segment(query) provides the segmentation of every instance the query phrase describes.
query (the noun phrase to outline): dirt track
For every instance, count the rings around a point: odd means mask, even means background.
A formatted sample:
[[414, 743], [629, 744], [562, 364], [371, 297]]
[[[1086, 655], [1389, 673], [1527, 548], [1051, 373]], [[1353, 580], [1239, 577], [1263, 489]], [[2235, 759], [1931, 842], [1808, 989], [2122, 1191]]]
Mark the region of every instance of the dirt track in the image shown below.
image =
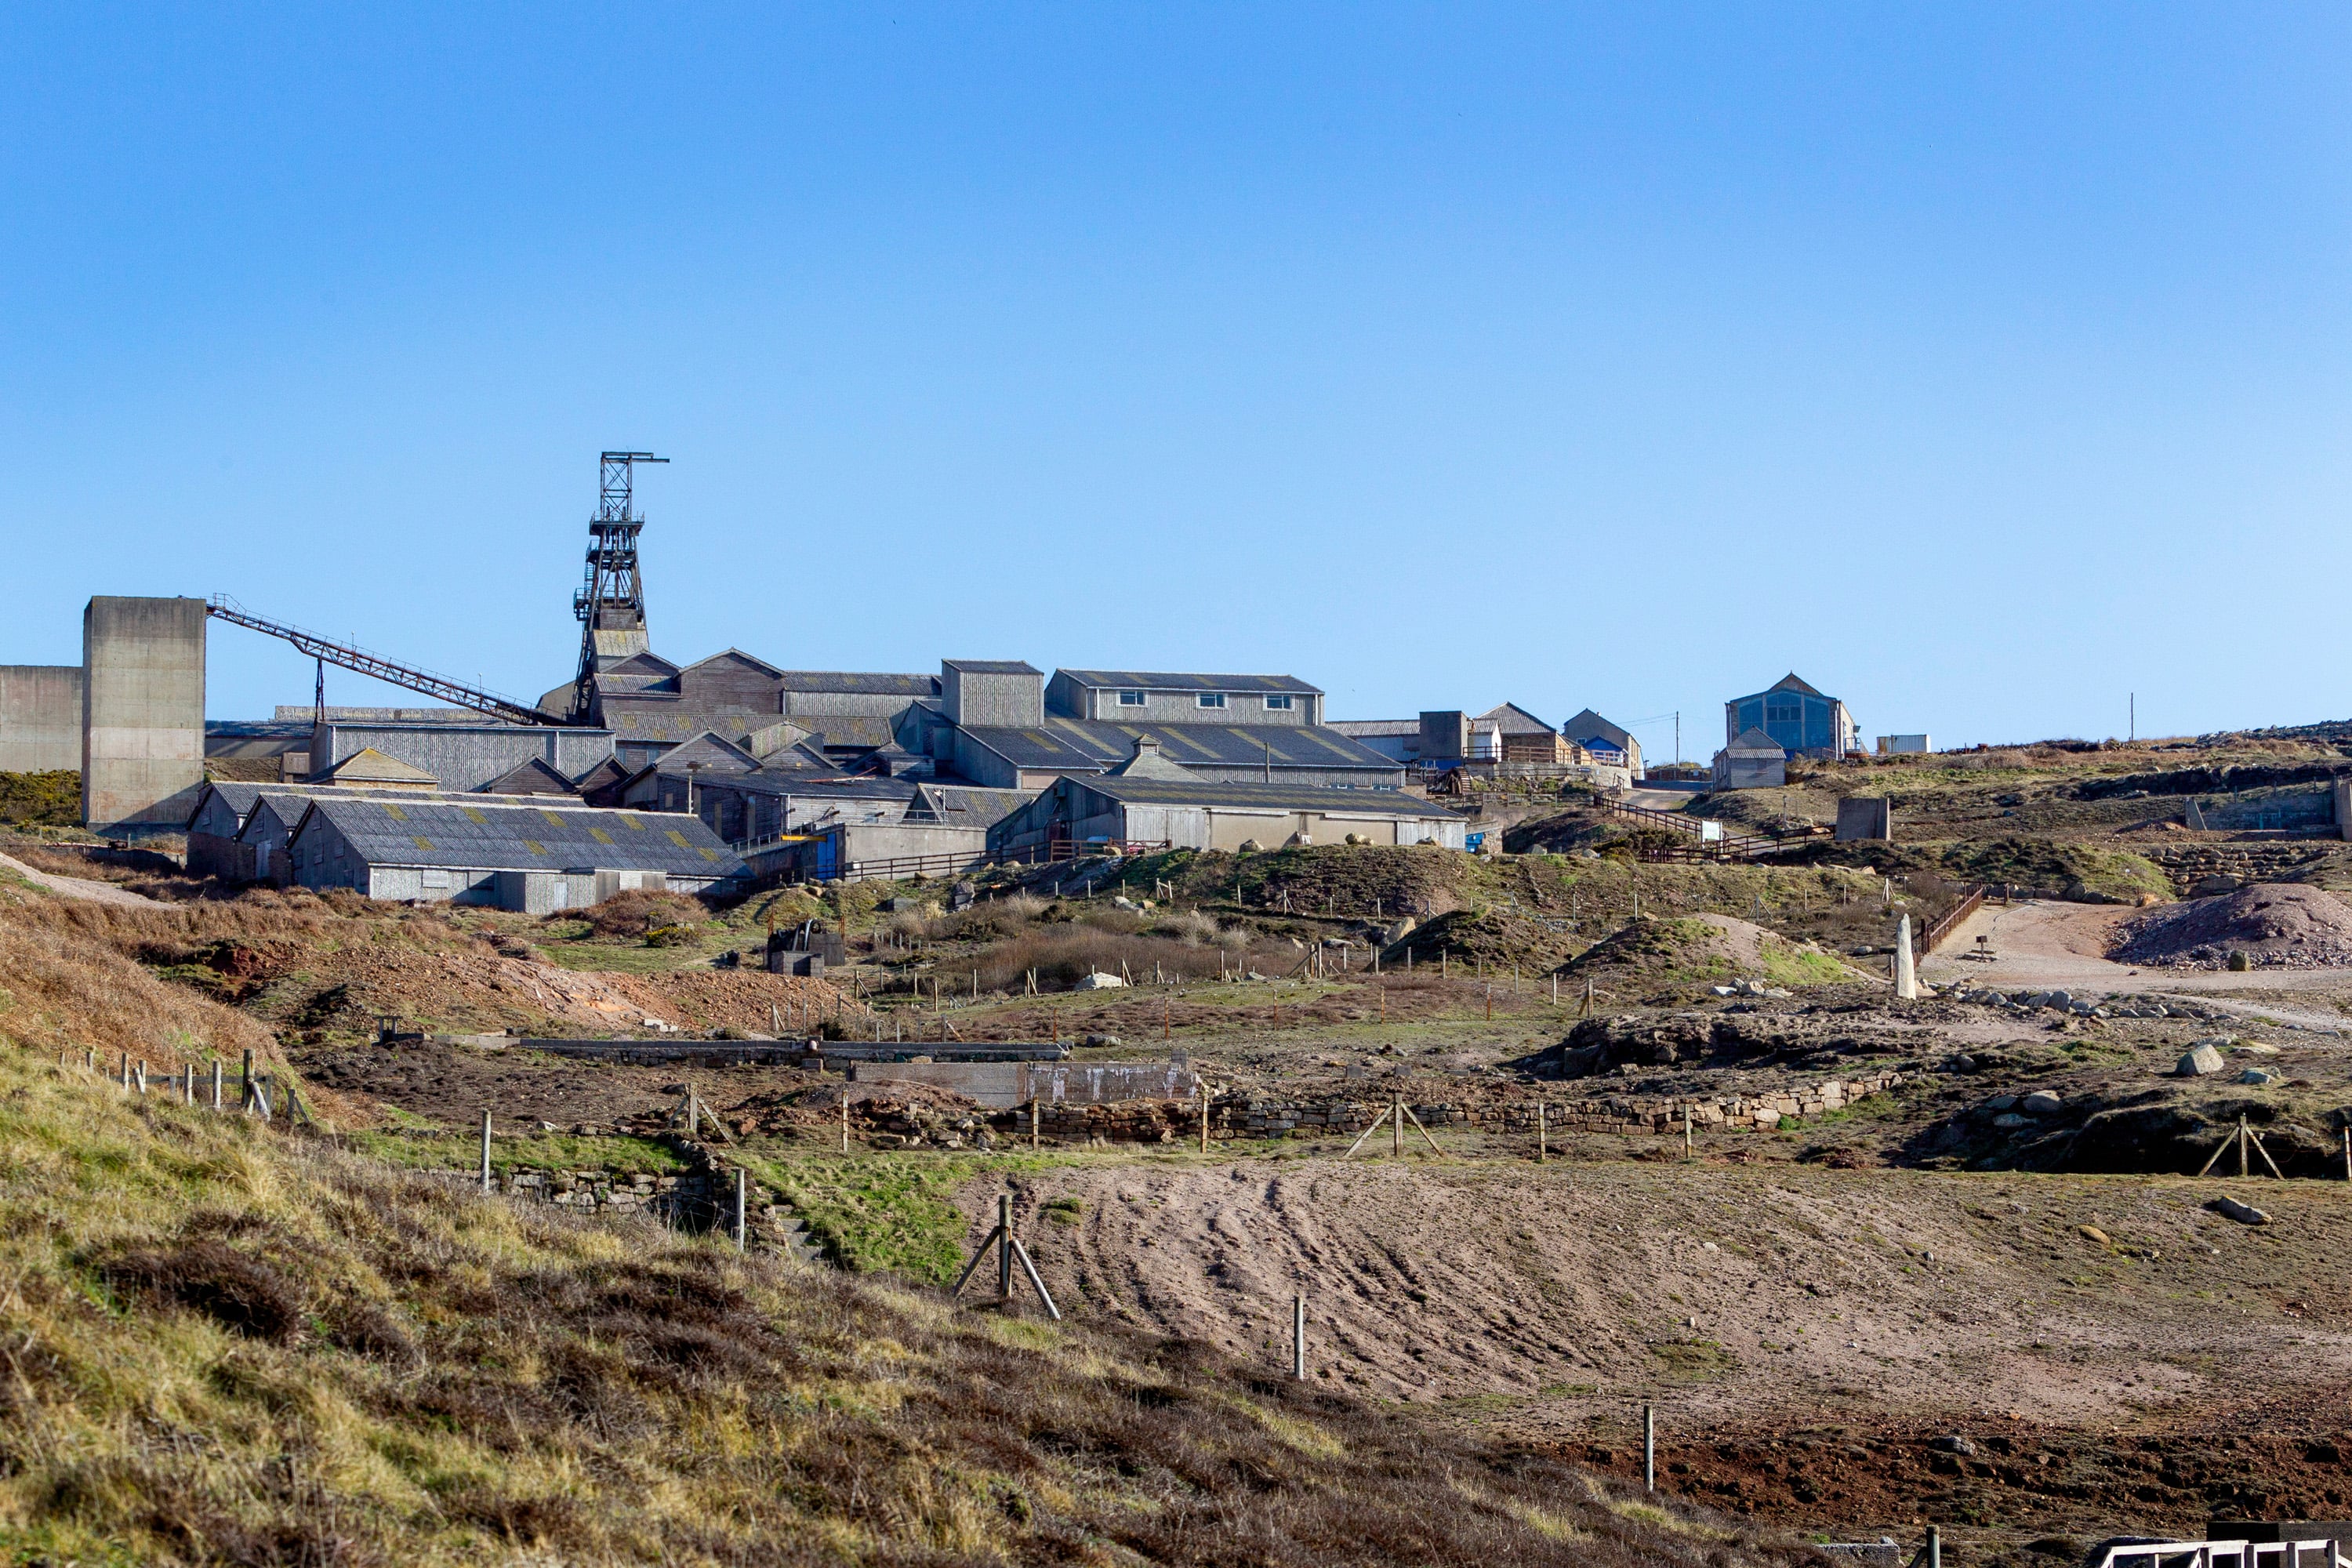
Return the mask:
[[[2352, 1205], [2323, 1185], [1672, 1165], [1407, 1166], [1283, 1160], [1214, 1168], [1055, 1169], [1024, 1182], [1019, 1223], [1066, 1311], [1109, 1315], [1286, 1364], [1292, 1294], [1307, 1294], [1315, 1375], [1530, 1440], [1576, 1444], [1622, 1436], [1635, 1403], [1655, 1398], [1670, 1428], [1762, 1448], [1798, 1430], [1865, 1431], [1915, 1445], [1950, 1431], [2044, 1447], [2080, 1439], [2110, 1460], [2122, 1433], [2206, 1432], [2222, 1411], [2263, 1405], [2317, 1432], [2342, 1425], [2342, 1391], [2352, 1383]], [[2262, 1203], [2279, 1223], [2254, 1231], [2201, 1206], [2226, 1188]], [[1877, 1524], [1866, 1497], [1883, 1474], [1839, 1504], [1790, 1505], [1801, 1517]], [[1039, 1208], [1052, 1196], [1080, 1201], [1075, 1226], [1055, 1225]], [[993, 1194], [973, 1189], [961, 1202], [978, 1237]], [[2044, 1523], [2106, 1506], [2051, 1499]]]
[[[2116, 926], [2133, 911], [2120, 907], [2036, 901], [2006, 906], [1986, 905], [1970, 916], [1920, 968], [1921, 978], [1938, 985], [1963, 984], [2009, 989], [2050, 987], [2189, 996], [2226, 1008], [2267, 994], [2294, 994], [2312, 1005], [2288, 1013], [2270, 1005], [2263, 1012], [2315, 1026], [2338, 1026], [2345, 1019], [2327, 1004], [2335, 998], [2352, 997], [2352, 970], [2260, 969], [2240, 973], [2140, 967], [2116, 963], [2104, 956], [2115, 942]], [[1997, 959], [1990, 963], [1962, 961], [1958, 955], [1975, 948], [1979, 934], [1989, 936]]]

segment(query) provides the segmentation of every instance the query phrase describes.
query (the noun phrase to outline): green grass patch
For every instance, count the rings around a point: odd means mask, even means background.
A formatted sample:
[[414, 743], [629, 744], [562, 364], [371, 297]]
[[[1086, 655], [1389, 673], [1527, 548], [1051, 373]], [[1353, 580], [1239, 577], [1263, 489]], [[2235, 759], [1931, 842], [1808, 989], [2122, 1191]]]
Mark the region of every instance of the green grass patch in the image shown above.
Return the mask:
[[[604, 1170], [624, 1173], [677, 1173], [687, 1168], [684, 1161], [669, 1146], [652, 1140], [630, 1136], [583, 1137], [566, 1134], [533, 1134], [518, 1137], [493, 1136], [492, 1166], [497, 1172]], [[478, 1168], [479, 1136], [456, 1133], [424, 1136], [364, 1131], [349, 1134], [346, 1141], [351, 1148], [394, 1165], [411, 1169], [470, 1170]]]

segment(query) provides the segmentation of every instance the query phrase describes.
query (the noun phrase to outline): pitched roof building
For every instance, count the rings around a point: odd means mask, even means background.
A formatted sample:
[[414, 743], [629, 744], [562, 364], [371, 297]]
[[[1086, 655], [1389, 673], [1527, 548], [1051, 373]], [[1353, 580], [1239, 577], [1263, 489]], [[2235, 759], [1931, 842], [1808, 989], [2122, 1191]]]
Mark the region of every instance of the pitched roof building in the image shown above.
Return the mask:
[[1843, 702], [1822, 692], [1791, 672], [1768, 689], [1726, 702], [1726, 731], [1727, 746], [1748, 729], [1760, 729], [1788, 753], [1835, 757], [1862, 750], [1859, 729]]
[[433, 799], [344, 798], [324, 794], [311, 796], [289, 846], [292, 879], [307, 889], [352, 888], [374, 899], [485, 902], [536, 912], [592, 903], [624, 886], [658, 885], [687, 892], [730, 888], [746, 879], [743, 861], [698, 819], [668, 814], [532, 805], [485, 797], [478, 802]]
[[1290, 842], [1340, 843], [1351, 833], [1373, 844], [1407, 845], [1429, 842], [1459, 849], [1465, 843], [1464, 819], [1440, 806], [1401, 792], [1374, 792], [1295, 785], [1103, 775], [1063, 778], [996, 825], [988, 837], [992, 850], [1034, 850], [1057, 842], [1168, 844], [1176, 847], [1236, 849], [1248, 841], [1268, 849]]

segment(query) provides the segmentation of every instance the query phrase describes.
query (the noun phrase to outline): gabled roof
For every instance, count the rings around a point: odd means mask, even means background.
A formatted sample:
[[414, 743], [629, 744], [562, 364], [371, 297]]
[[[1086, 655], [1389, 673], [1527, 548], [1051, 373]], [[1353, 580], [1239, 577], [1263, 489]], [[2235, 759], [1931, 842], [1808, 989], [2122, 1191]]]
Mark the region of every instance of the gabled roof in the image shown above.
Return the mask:
[[679, 674], [689, 674], [710, 665], [730, 660], [751, 666], [771, 676], [781, 676], [783, 672], [764, 661], [732, 647], [683, 667]]
[[1066, 668], [1055, 672], [1080, 686], [1094, 689], [1187, 691], [1266, 692], [1321, 695], [1320, 689], [1291, 676], [1251, 675], [1073, 669]]
[[1255, 807], [1446, 819], [1455, 815], [1443, 807], [1402, 792], [1326, 788], [1278, 783], [1226, 783], [1099, 776], [1066, 779], [1071, 787], [1127, 804]]
[[582, 792], [566, 777], [541, 758], [532, 757], [480, 786], [476, 793], [506, 795], [524, 795], [572, 796]]
[[1419, 719], [1400, 720], [1327, 721], [1325, 727], [1352, 738], [1418, 736], [1421, 729]]
[[1156, 778], [1181, 782], [1197, 778], [1189, 770], [1169, 759], [1156, 742], [1148, 736], [1136, 740], [1134, 755], [1108, 770], [1108, 776], [1123, 778]]
[[1538, 733], [1551, 734], [1556, 733], [1549, 725], [1514, 703], [1506, 702], [1475, 717], [1476, 721], [1494, 721], [1498, 723], [1500, 732], [1506, 735]]
[[1738, 734], [1727, 746], [1727, 751], [1743, 753], [1768, 753], [1786, 757], [1786, 751], [1761, 728], [1750, 727]]
[[744, 865], [698, 817], [683, 814], [530, 805], [509, 802], [466, 804], [444, 800], [343, 799], [322, 795], [311, 798], [296, 837], [315, 832], [323, 821], [369, 865], [556, 871], [586, 869], [655, 870], [698, 879], [721, 879], [744, 874]]
[[984, 660], [942, 659], [943, 668], [954, 669], [962, 674], [1040, 676], [1044, 673], [1023, 660]]
[[1819, 697], [1824, 695], [1791, 671], [1767, 690], [1793, 690], [1804, 694]]
[[439, 780], [430, 773], [390, 756], [373, 747], [364, 747], [333, 766], [324, 777], [338, 784], [362, 784], [411, 785], [426, 788], [437, 787]]
[[905, 816], [911, 821], [938, 821], [951, 826], [990, 826], [1036, 796], [1033, 791], [987, 789], [976, 786], [927, 783], [919, 784]]
[[654, 766], [664, 774], [677, 775], [694, 771], [708, 770], [733, 773], [759, 771], [762, 763], [748, 751], [706, 729], [685, 740], [657, 758]]
[[1157, 741], [1165, 758], [1184, 767], [1267, 765], [1277, 767], [1360, 768], [1395, 776], [1399, 763], [1328, 727], [1283, 724], [1128, 724], [1084, 721], [1049, 714], [1035, 727], [968, 727], [963, 732], [1017, 767], [1088, 772], [1103, 770], [1131, 758], [1137, 739], [1148, 737]]
[[1619, 751], [1629, 751], [1634, 740], [1629, 731], [1587, 708], [1563, 724], [1559, 732], [1568, 739], [1581, 743], [1596, 738], [1607, 740]]

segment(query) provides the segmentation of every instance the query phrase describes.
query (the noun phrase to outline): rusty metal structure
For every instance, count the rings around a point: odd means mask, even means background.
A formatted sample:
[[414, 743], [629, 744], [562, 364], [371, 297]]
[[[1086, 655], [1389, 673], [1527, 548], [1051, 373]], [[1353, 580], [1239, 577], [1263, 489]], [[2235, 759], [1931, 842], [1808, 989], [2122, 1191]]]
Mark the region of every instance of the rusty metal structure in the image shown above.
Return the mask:
[[315, 634], [250, 614], [230, 596], [216, 594], [205, 602], [206, 616], [280, 638], [318, 661], [321, 675], [317, 704], [323, 720], [323, 666], [330, 664], [516, 724], [567, 727], [572, 721], [568, 717], [550, 714], [531, 705], [468, 686], [450, 679], [401, 664]]

